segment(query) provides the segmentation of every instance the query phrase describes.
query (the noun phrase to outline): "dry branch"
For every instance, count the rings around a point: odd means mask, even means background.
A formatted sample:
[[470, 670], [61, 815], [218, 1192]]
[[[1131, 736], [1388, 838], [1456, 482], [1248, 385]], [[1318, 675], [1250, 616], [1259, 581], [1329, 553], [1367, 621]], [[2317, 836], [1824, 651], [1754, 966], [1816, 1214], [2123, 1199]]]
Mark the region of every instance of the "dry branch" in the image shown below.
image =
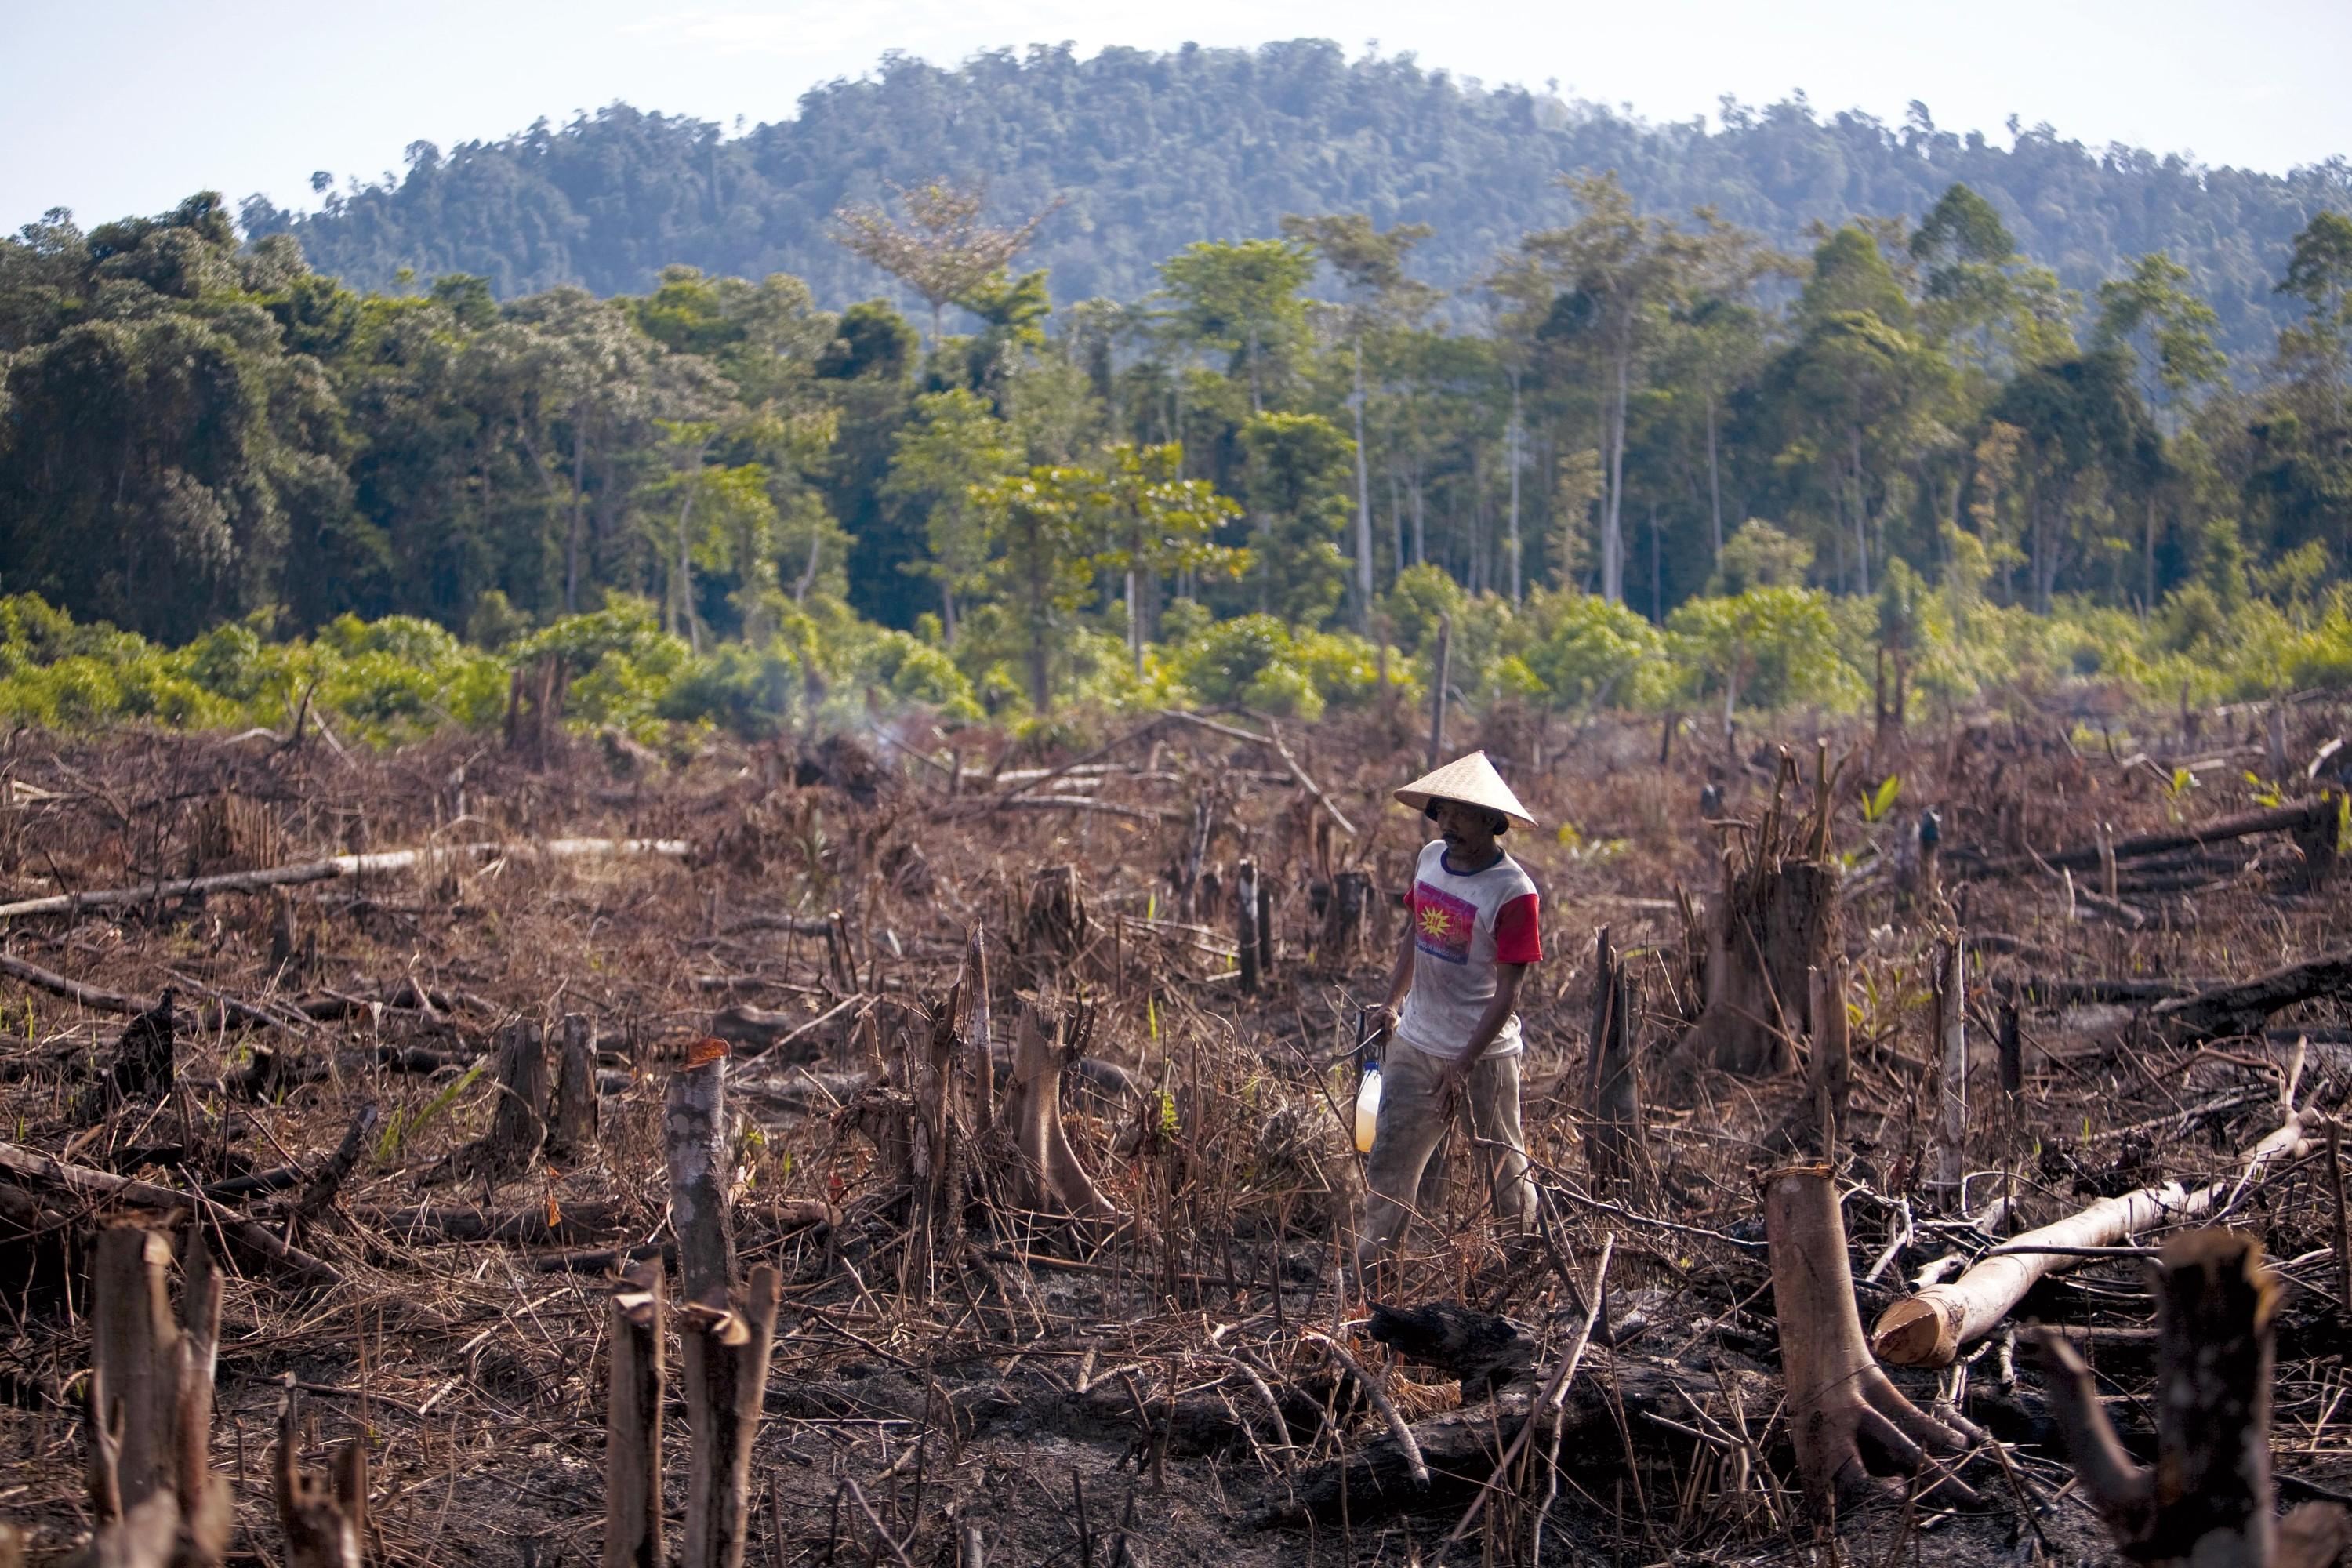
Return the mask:
[[229, 1213], [199, 1194], [178, 1191], [95, 1169], [68, 1163], [12, 1143], [0, 1142], [0, 1171], [32, 1190], [121, 1202], [131, 1206], [167, 1212], [205, 1212], [232, 1244], [261, 1265], [307, 1286], [335, 1287], [344, 1282], [341, 1271], [323, 1260], [289, 1245], [267, 1227]]
[[1877, 1356], [1898, 1366], [1948, 1365], [1961, 1348], [1992, 1331], [2040, 1278], [2070, 1269], [2082, 1259], [2081, 1248], [2113, 1246], [2161, 1224], [2194, 1219], [2211, 1211], [2216, 1203], [2258, 1178], [2267, 1164], [2300, 1154], [2306, 1145], [2300, 1117], [2294, 1117], [2245, 1152], [2238, 1176], [2188, 1190], [2172, 1182], [2103, 1200], [2068, 1217], [2012, 1238], [1953, 1280], [1934, 1283], [1887, 1309], [1873, 1330], [1872, 1347]]
[[487, 843], [341, 856], [255, 870], [159, 881], [142, 886], [47, 896], [0, 905], [0, 919], [46, 914], [71, 914], [91, 909], [128, 906], [227, 891], [247, 891], [404, 870], [447, 857], [479, 857], [535, 854], [558, 858], [606, 855], [684, 858], [691, 847], [683, 840], [568, 838], [510, 844]]

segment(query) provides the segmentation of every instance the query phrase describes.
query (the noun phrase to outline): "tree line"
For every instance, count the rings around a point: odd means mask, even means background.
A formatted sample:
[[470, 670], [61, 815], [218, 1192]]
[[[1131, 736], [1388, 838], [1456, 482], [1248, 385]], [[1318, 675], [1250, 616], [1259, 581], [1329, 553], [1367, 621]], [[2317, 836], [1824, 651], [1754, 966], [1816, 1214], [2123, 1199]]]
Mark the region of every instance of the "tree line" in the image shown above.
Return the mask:
[[630, 597], [692, 654], [803, 637], [822, 606], [908, 634], [984, 705], [1045, 709], [1101, 668], [1149, 681], [1158, 650], [1215, 646], [1227, 689], [1361, 685], [1381, 645], [1418, 653], [1438, 616], [1485, 606], [1488, 677], [1579, 702], [1628, 695], [1598, 647], [1634, 649], [1661, 624], [1721, 650], [1712, 679], [1729, 700], [1780, 680], [1755, 652], [1778, 636], [1784, 668], [1831, 594], [1865, 606], [1897, 651], [1937, 594], [2028, 611], [2097, 605], [2212, 637], [2251, 601], [2319, 604], [2352, 565], [2352, 219], [2323, 211], [2298, 232], [2273, 290], [2292, 312], [2263, 355], [2232, 362], [2187, 269], [2163, 252], [2138, 257], [2077, 299], [1969, 185], [1946, 188], [1918, 224], [1857, 216], [1787, 250], [1712, 212], [1648, 212], [1612, 176], [1563, 178], [1570, 220], [1516, 237], [1450, 295], [1420, 276], [1429, 228], [1350, 213], [1287, 216], [1279, 238], [1195, 241], [1160, 259], [1146, 299], [1054, 307], [1047, 271], [1023, 266], [1047, 214], [992, 220], [977, 191], [937, 180], [833, 214], [830, 238], [931, 306], [915, 321], [884, 300], [824, 311], [797, 278], [723, 278], [673, 265], [648, 292], [603, 299], [569, 285], [507, 300], [467, 273], [364, 293], [310, 269], [290, 236], [242, 242], [217, 196], [83, 232], [60, 214], [0, 243], [0, 586], [170, 643], [237, 619], [298, 633], [348, 615], [418, 616], [488, 647]]

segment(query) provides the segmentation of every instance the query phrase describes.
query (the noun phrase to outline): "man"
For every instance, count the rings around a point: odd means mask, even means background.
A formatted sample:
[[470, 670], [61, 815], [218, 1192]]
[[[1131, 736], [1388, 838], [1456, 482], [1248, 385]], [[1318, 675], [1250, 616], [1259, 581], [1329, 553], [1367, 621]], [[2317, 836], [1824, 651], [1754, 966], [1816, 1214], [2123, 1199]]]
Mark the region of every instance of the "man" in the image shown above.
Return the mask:
[[1448, 1127], [1457, 1100], [1466, 1100], [1471, 1127], [1487, 1161], [1496, 1216], [1519, 1231], [1532, 1227], [1536, 1203], [1521, 1122], [1519, 1069], [1522, 1039], [1515, 1002], [1528, 966], [1540, 959], [1538, 889], [1497, 841], [1511, 822], [1533, 828], [1534, 821], [1481, 751], [1457, 760], [1396, 792], [1395, 799], [1424, 812], [1440, 834], [1421, 851], [1386, 1005], [1378, 1014], [1391, 1031], [1367, 1182], [1370, 1189], [1357, 1255], [1366, 1266], [1396, 1248], [1409, 1225], [1423, 1171]]

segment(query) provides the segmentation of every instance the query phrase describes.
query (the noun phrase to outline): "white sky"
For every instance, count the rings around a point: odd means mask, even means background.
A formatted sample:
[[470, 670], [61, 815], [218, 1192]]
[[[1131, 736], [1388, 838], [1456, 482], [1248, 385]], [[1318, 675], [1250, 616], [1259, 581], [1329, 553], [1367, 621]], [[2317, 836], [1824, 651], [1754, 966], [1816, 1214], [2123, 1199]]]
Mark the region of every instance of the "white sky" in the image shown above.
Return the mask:
[[400, 166], [408, 142], [485, 140], [614, 100], [733, 124], [788, 118], [810, 85], [864, 73], [889, 48], [950, 65], [982, 48], [1069, 40], [1087, 55], [1109, 43], [1153, 48], [1327, 36], [1357, 56], [1369, 42], [1490, 83], [1545, 84], [1663, 121], [1712, 113], [1721, 93], [1766, 103], [1801, 87], [1820, 112], [1858, 107], [1897, 124], [1915, 98], [1948, 130], [1981, 129], [2002, 143], [2011, 113], [2096, 146], [2113, 140], [2275, 173], [2352, 151], [2352, 98], [2341, 82], [2352, 52], [2352, 3], [2343, 0], [1549, 0], [1432, 5], [1426, 0], [1192, 0], [1181, 5], [1104, 0], [791, 0], [663, 10], [663, 0], [416, 0], [396, 6], [269, 0], [0, 0], [0, 232], [64, 205], [86, 224], [164, 209], [202, 187], [309, 207], [311, 170], [374, 177]]

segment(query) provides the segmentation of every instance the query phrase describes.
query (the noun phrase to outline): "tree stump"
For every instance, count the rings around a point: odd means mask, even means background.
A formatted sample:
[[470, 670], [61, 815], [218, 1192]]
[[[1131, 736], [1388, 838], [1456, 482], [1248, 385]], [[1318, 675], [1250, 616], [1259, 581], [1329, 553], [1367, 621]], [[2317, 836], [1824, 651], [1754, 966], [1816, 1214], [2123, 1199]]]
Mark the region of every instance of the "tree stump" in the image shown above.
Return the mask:
[[1613, 947], [1609, 927], [1598, 931], [1591, 1039], [1584, 1100], [1590, 1118], [1586, 1140], [1588, 1158], [1596, 1183], [1604, 1188], [1634, 1183], [1641, 1171], [1645, 1146], [1639, 1074], [1633, 1026], [1633, 993], [1625, 966]]
[[551, 1158], [569, 1160], [593, 1148], [597, 1139], [599, 1109], [595, 1085], [595, 1034], [590, 1020], [581, 1014], [565, 1015], [560, 1025], [560, 1056], [554, 1090], [550, 1103], [545, 1152]]
[[1361, 954], [1364, 947], [1366, 916], [1373, 897], [1370, 877], [1359, 868], [1336, 871], [1331, 879], [1317, 953], [1319, 967], [1330, 973], [1345, 973]]
[[664, 1280], [658, 1261], [637, 1264], [611, 1296], [607, 1415], [605, 1527], [603, 1568], [665, 1568], [662, 1501], [662, 1414], [666, 1373], [663, 1325]]
[[1752, 1077], [1787, 1071], [1793, 1059], [1793, 1040], [1811, 1028], [1807, 973], [1828, 963], [1838, 907], [1839, 869], [1828, 853], [1826, 827], [1832, 791], [1827, 780], [1819, 791], [1814, 819], [1789, 823], [1783, 795], [1795, 776], [1793, 762], [1782, 752], [1780, 781], [1743, 864], [1727, 853], [1723, 889], [1708, 909], [1705, 930], [1705, 1002], [1699, 1016], [1675, 1055], [1680, 1071], [1714, 1068]]
[[2034, 1331], [2052, 1374], [2047, 1399], [2064, 1436], [2083, 1488], [2126, 1558], [2150, 1564], [2193, 1563], [2221, 1568], [2319, 1568], [2335, 1562], [2352, 1533], [2341, 1505], [2309, 1502], [2279, 1521], [2273, 1514], [2269, 1430], [2278, 1289], [2255, 1237], [2220, 1228], [2175, 1235], [2167, 1240], [2150, 1279], [2158, 1304], [2156, 1465], [2141, 1468], [2126, 1456], [2102, 1405], [2089, 1369], [2063, 1336], [2046, 1329]]
[[505, 718], [504, 738], [507, 750], [519, 755], [533, 769], [542, 768], [560, 752], [562, 743], [562, 720], [570, 677], [569, 661], [561, 654], [548, 654], [528, 667], [517, 668], [510, 677], [509, 703]]
[[1034, 1005], [1024, 1012], [1016, 1038], [1009, 1111], [1021, 1160], [1020, 1202], [1033, 1210], [1077, 1219], [1115, 1220], [1118, 1212], [1076, 1158], [1063, 1124], [1060, 1107], [1060, 1082], [1064, 1069], [1084, 1053], [1091, 1016], [1081, 1014], [1077, 1025], [1066, 1032], [1059, 1020], [1049, 1026]]
[[[1781, 1167], [1763, 1176], [1764, 1215], [1773, 1278], [1774, 1309], [1780, 1326], [1789, 1422], [1807, 1503], [1815, 1520], [1824, 1525], [1853, 1506], [1881, 1494], [1864, 1456], [1890, 1458], [1906, 1474], [1938, 1469], [1929, 1456], [1958, 1456], [1966, 1450], [1975, 1434], [1923, 1414], [1896, 1389], [1871, 1353], [1863, 1334], [1835, 1184], [1827, 1165]], [[1955, 1498], [1973, 1499], [1970, 1489], [1945, 1471], [1935, 1489]]]

